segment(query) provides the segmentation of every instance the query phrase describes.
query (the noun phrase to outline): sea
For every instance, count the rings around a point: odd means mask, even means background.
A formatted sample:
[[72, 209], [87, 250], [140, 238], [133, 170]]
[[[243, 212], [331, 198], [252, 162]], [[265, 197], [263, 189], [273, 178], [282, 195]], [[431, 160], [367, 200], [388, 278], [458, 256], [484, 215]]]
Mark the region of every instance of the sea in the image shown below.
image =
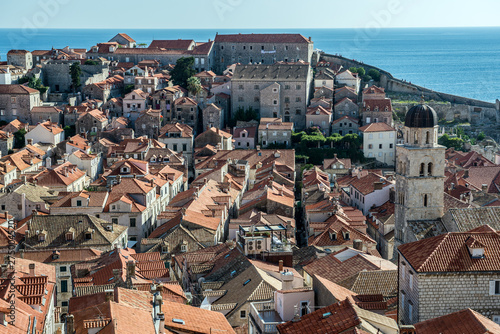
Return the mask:
[[0, 29], [0, 60], [6, 60], [6, 54], [11, 49], [39, 50], [66, 47], [87, 49], [100, 42], [106, 42], [118, 33], [127, 33], [139, 43], [149, 44], [153, 39], [193, 39], [200, 42], [215, 38], [216, 34], [237, 33], [299, 33], [313, 39], [315, 48], [331, 54], [336, 54], [387, 70], [395, 77], [438, 91], [490, 102], [500, 99], [500, 27], [474, 27], [472, 28], [387, 28], [375, 30], [359, 29], [222, 29], [37, 29], [30, 30], [14, 29]]

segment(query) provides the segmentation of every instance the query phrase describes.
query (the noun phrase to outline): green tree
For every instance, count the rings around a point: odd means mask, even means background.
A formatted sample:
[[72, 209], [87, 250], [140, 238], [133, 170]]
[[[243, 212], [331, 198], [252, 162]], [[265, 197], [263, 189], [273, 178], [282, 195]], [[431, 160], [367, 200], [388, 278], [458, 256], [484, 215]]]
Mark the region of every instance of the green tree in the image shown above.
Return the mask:
[[14, 133], [14, 148], [21, 148], [25, 146], [25, 134], [27, 133], [25, 129], [20, 129], [20, 130]]
[[481, 141], [485, 139], [486, 136], [484, 132], [482, 131], [478, 134], [477, 139], [477, 141]]
[[375, 69], [371, 69], [368, 71], [368, 75], [374, 79], [372, 80], [379, 81], [380, 81], [380, 76], [381, 76], [379, 71]]
[[464, 139], [457, 137], [452, 138], [447, 134], [446, 133], [438, 139], [438, 143], [448, 148], [452, 147], [457, 150], [461, 150], [462, 149], [465, 142]]
[[98, 62], [89, 59], [85, 61], [84, 65], [98, 65]]
[[134, 90], [134, 86], [133, 84], [131, 85], [126, 85], [124, 88], [124, 95], [125, 95], [133, 91]]
[[178, 59], [174, 68], [170, 73], [172, 79], [175, 85], [179, 85], [183, 87], [187, 87], [187, 80], [195, 74], [194, 65], [194, 57], [182, 57]]
[[39, 90], [40, 92], [40, 94], [44, 94], [48, 89], [47, 87], [43, 86], [42, 82], [40, 78], [37, 79], [33, 76], [29, 78], [28, 83], [28, 87]]
[[202, 90], [202, 86], [199, 78], [194, 76], [191, 76], [187, 81], [187, 89], [192, 95], [197, 96]]
[[76, 91], [81, 85], [80, 77], [82, 73], [81, 69], [80, 64], [79, 62], [74, 62], [70, 67], [70, 73], [72, 81], [73, 91], [76, 92]]
[[136, 44], [137, 47], [141, 47], [142, 48], [147, 46], [147, 43], [140, 43]]

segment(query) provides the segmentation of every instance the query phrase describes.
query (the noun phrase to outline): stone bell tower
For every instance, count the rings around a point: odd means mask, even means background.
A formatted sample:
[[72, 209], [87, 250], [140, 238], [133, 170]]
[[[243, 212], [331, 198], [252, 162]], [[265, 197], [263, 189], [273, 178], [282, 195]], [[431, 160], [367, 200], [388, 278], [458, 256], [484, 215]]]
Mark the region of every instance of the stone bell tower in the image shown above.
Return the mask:
[[413, 107], [407, 112], [403, 131], [404, 143], [396, 146], [396, 187], [395, 210], [395, 246], [415, 240], [411, 236], [411, 224], [416, 221], [430, 221], [439, 219], [443, 216], [445, 151], [445, 147], [438, 144], [438, 118], [436, 112], [422, 101], [420, 104]]

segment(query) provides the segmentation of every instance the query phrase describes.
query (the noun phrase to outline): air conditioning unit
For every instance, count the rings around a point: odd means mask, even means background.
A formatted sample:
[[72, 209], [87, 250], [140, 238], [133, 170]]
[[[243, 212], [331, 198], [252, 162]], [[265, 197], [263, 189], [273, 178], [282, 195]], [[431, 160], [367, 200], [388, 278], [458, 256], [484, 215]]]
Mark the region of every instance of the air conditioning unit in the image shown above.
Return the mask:
[[253, 248], [252, 246], [248, 246], [248, 250], [250, 251], [254, 249]]
[[257, 247], [257, 250], [261, 250], [262, 248], [261, 244], [260, 246], [259, 244]]
[[253, 241], [249, 241], [248, 244], [249, 246], [253, 245]]
[[257, 243], [258, 245], [262, 244], [262, 240], [258, 240]]

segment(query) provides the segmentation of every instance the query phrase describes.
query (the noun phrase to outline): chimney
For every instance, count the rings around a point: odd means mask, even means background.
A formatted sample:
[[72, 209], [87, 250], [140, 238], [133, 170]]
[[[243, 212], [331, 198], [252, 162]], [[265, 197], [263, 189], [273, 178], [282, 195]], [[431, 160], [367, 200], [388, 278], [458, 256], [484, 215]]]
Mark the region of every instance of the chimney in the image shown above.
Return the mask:
[[120, 282], [121, 270], [119, 269], [113, 269], [113, 275], [115, 282], [116, 283]]
[[35, 263], [30, 263], [29, 266], [29, 272], [30, 276], [35, 276]]
[[283, 270], [283, 260], [279, 260], [279, 272], [282, 272]]
[[132, 260], [128, 261], [127, 262], [127, 278], [130, 277], [135, 277], [135, 262]]
[[117, 175], [116, 182], [118, 184], [122, 183], [121, 182], [121, 175]]
[[482, 184], [481, 188], [482, 192], [485, 192], [486, 193], [488, 189], [488, 185], [486, 184]]
[[6, 211], [4, 212], [5, 218], [8, 222], [8, 216], [9, 218], [8, 213], [8, 211]]
[[150, 182], [150, 186], [153, 187], [155, 186], [154, 181], [154, 179], [151, 179]]
[[33, 139], [29, 139], [31, 138], [27, 139], [27, 141], [28, 145], [32, 145], [33, 143]]
[[293, 288], [293, 283], [294, 277], [292, 272], [288, 271], [283, 271], [285, 272], [281, 272], [282, 290], [292, 290]]
[[362, 240], [358, 239], [354, 239], [356, 240], [353, 240], [353, 248], [360, 251], [363, 251], [363, 244]]
[[467, 170], [464, 170], [464, 174], [463, 178], [469, 178], [469, 170], [465, 169]]
[[74, 316], [70, 314], [66, 316], [66, 323], [67, 333], [69, 334], [73, 334], [75, 332], [74, 329]]
[[159, 321], [159, 334], [164, 334], [165, 332], [165, 318], [164, 313], [161, 312], [157, 314]]
[[105, 290], [105, 296], [106, 302], [110, 301], [114, 301], [114, 290], [112, 289], [108, 289], [110, 290]]

